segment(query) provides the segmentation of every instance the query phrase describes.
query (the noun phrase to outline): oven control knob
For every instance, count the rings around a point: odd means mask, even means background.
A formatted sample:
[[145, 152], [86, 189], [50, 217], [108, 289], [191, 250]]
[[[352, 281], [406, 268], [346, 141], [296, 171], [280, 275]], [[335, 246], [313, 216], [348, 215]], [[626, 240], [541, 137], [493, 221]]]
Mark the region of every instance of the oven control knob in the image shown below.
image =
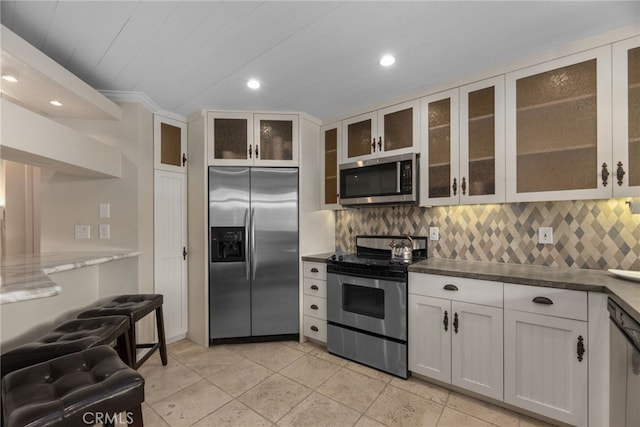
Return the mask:
[[343, 261], [343, 259], [344, 259], [342, 255], [339, 255], [338, 259], [339, 261]]
[[336, 256], [334, 253], [331, 257], [331, 259], [335, 261], [336, 260]]

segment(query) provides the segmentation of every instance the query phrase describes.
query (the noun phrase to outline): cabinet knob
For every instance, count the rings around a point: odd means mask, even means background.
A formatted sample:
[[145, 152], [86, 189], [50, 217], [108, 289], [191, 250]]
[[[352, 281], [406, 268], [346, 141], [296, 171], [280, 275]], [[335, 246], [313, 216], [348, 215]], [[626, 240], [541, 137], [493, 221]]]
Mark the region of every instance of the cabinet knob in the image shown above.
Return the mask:
[[310, 288], [312, 290], [319, 290], [319, 289], [317, 285], [311, 285]]
[[317, 273], [320, 271], [316, 268], [314, 267], [309, 270], [313, 273]]
[[456, 285], [450, 284], [446, 284], [443, 288], [444, 290], [453, 291], [458, 291], [458, 287]]
[[250, 144], [248, 150], [248, 155], [251, 160], [252, 157], [252, 144]]
[[315, 325], [313, 326], [311, 326], [310, 329], [315, 332], [318, 332], [319, 330]]
[[255, 144], [255, 152], [256, 160], [259, 156], [259, 145], [257, 144]]
[[443, 321], [444, 328], [444, 331], [447, 331], [448, 329], [448, 313], [445, 309]]
[[318, 306], [314, 304], [313, 303], [310, 307], [311, 309], [318, 310]]
[[378, 147], [379, 151], [382, 151], [382, 138], [380, 135], [378, 142]]
[[453, 178], [453, 182], [452, 187], [454, 197], [456, 194], [457, 196], [457, 179], [455, 178]]
[[376, 141], [374, 136], [371, 146], [372, 146], [372, 151], [375, 152], [376, 150]]
[[608, 168], [606, 163], [603, 163], [602, 166], [601, 176], [602, 178], [602, 185], [606, 187], [608, 183], [608, 178], [610, 174], [609, 173]]
[[466, 195], [466, 178], [464, 177], [462, 177], [461, 187], [462, 193], [462, 195]]
[[618, 162], [617, 165], [616, 174], [617, 182], [619, 186], [622, 186], [625, 173], [622, 162]]

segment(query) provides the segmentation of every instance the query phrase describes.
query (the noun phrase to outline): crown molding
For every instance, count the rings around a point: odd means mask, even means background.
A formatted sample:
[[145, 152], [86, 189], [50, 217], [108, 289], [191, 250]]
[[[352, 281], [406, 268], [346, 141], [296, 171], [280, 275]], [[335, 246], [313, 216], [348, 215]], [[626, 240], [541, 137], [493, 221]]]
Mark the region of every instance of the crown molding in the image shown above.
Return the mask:
[[101, 90], [99, 92], [114, 102], [129, 102], [141, 104], [143, 106], [152, 113], [157, 113], [169, 118], [172, 118], [179, 121], [186, 122], [187, 118], [183, 116], [163, 109], [153, 100], [143, 92], [139, 91], [125, 91]]

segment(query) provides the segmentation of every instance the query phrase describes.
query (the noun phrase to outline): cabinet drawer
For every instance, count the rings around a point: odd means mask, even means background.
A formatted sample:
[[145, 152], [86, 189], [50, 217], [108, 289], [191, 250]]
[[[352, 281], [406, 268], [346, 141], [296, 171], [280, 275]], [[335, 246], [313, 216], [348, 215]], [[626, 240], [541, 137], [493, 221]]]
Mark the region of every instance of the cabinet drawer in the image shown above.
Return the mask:
[[326, 320], [326, 300], [327, 299], [309, 295], [304, 295], [304, 308], [303, 312], [305, 316], [309, 316], [314, 317], [320, 319]]
[[554, 288], [504, 283], [504, 305], [505, 309], [527, 312], [586, 321], [587, 319], [587, 292]]
[[503, 307], [503, 284], [499, 282], [429, 274], [413, 273], [409, 273], [409, 293], [426, 296], [497, 307]]
[[317, 341], [326, 342], [327, 338], [327, 332], [326, 321], [315, 318], [314, 317], [304, 316], [303, 321], [304, 336], [317, 340]]
[[305, 295], [310, 295], [319, 297], [326, 298], [326, 280], [313, 279], [309, 278], [304, 278], [303, 283], [304, 289], [303, 291]]
[[313, 278], [322, 280], [326, 280], [326, 263], [309, 262], [305, 261], [303, 264], [303, 277]]

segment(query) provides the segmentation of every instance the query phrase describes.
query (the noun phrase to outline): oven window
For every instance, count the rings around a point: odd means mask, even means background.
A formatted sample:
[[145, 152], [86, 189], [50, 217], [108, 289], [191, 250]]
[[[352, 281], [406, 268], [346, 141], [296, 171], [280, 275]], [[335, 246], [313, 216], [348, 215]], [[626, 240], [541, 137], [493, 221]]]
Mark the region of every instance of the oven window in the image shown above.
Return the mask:
[[385, 318], [384, 290], [381, 289], [347, 284], [343, 284], [342, 289], [342, 309], [345, 311], [381, 319]]

